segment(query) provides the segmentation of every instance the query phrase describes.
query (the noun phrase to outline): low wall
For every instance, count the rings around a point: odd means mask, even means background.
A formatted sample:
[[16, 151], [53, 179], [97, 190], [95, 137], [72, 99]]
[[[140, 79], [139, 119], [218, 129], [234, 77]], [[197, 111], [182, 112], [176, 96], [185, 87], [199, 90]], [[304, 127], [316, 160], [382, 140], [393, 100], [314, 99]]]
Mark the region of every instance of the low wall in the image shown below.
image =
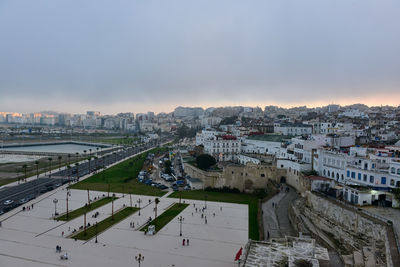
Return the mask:
[[281, 177], [286, 175], [286, 171], [269, 165], [260, 165], [249, 163], [246, 165], [234, 165], [234, 164], [225, 166], [222, 171], [203, 171], [188, 163], [185, 163], [185, 172], [192, 177], [201, 179], [204, 183], [204, 187], [211, 187], [220, 188], [225, 186], [238, 189], [242, 191], [252, 192], [256, 189], [262, 189], [267, 188], [268, 181], [279, 182]]

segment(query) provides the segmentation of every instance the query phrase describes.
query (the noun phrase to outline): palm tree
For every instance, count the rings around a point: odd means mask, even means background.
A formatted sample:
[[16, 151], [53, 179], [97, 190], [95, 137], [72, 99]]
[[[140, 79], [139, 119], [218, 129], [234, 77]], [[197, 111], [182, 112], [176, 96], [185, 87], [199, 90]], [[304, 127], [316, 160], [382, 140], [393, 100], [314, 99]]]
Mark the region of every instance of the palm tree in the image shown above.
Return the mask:
[[49, 164], [49, 178], [51, 178], [51, 164], [52, 158], [50, 157], [48, 158]]
[[38, 169], [39, 161], [35, 161], [36, 169], [37, 179], [39, 176]]
[[90, 174], [91, 170], [90, 166], [91, 158], [89, 155], [88, 160], [89, 166], [89, 170], [88, 170]]
[[98, 157], [96, 156], [94, 156], [95, 169], [97, 170], [97, 161]]
[[71, 154], [68, 154], [67, 158], [68, 156], [68, 166], [70, 163]]
[[83, 151], [86, 158], [86, 152], [88, 151], [85, 150]]
[[22, 167], [24, 171], [24, 177], [25, 183], [27, 178], [26, 176], [27, 166], [25, 163]]
[[68, 181], [70, 184], [70, 179], [71, 179], [70, 175], [70, 171], [71, 167], [68, 163], [67, 167], [68, 171]]
[[75, 163], [77, 175], [77, 180], [79, 180], [79, 163], [77, 163], [79, 162]]
[[89, 156], [91, 156], [92, 149], [90, 147], [89, 151], [89, 153], [90, 151]]
[[75, 153], [76, 159], [77, 162], [78, 158], [79, 152], [77, 152]]
[[59, 168], [60, 171], [61, 169], [61, 162], [62, 156], [58, 156]]

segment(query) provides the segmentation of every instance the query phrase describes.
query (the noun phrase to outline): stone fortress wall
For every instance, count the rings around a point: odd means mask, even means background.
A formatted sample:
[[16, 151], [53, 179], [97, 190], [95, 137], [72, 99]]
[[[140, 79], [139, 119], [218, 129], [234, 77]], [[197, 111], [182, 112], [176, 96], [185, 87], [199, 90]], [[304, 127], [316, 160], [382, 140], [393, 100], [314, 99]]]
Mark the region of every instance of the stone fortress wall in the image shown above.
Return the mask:
[[281, 177], [286, 177], [286, 170], [278, 169], [276, 167], [269, 165], [259, 165], [251, 163], [244, 165], [231, 164], [224, 166], [222, 171], [204, 171], [188, 163], [184, 163], [185, 172], [192, 177], [201, 179], [204, 183], [204, 187], [210, 187], [221, 188], [225, 186], [232, 188], [236, 188], [241, 191], [252, 192], [256, 189], [266, 189], [268, 181], [279, 182]]
[[308, 191], [304, 193], [306, 198], [302, 198], [293, 203], [289, 211], [289, 216], [293, 226], [300, 232], [311, 235], [339, 252], [347, 267], [348, 266], [394, 266], [392, 260], [388, 238], [388, 225], [381, 221], [357, 211], [353, 208], [351, 208], [326, 198], [312, 193]]

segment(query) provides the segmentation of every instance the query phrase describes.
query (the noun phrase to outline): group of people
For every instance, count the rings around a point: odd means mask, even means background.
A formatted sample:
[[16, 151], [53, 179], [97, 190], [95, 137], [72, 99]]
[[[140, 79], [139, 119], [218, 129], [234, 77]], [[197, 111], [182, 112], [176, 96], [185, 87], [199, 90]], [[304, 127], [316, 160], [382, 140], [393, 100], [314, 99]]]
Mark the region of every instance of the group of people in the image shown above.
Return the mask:
[[130, 227], [133, 228], [135, 227], [134, 222], [130, 222]]
[[92, 218], [97, 218], [99, 216], [99, 212], [98, 211], [92, 215]]
[[56, 253], [61, 253], [61, 246], [57, 245], [56, 246]]
[[188, 247], [189, 245], [189, 239], [183, 239], [182, 241], [182, 245], [185, 246], [185, 243]]
[[30, 204], [32, 205], [24, 206], [22, 208], [23, 211], [29, 210], [28, 211], [34, 208], [34, 204]]

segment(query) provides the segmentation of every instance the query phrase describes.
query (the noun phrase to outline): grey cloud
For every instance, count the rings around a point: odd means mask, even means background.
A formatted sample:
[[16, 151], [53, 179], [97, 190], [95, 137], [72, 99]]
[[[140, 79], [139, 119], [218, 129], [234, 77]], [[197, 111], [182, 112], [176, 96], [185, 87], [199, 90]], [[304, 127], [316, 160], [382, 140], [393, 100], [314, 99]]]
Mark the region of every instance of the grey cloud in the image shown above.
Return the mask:
[[215, 102], [215, 98], [234, 103], [244, 100], [261, 103], [270, 101], [283, 104], [310, 100], [328, 101], [377, 93], [395, 94], [400, 85], [400, 30], [400, 1], [348, 0], [326, 1], [316, 0], [294, 1], [241, 1], [237, 0], [205, 1], [120, 1], [8, 1], [0, 3], [0, 107], [7, 110], [14, 107], [16, 99], [31, 100], [31, 109], [44, 108], [51, 103], [68, 111], [70, 106], [101, 106], [117, 112], [119, 102], [131, 102], [132, 106], [148, 104], [165, 104], [188, 105], [200, 103]]

